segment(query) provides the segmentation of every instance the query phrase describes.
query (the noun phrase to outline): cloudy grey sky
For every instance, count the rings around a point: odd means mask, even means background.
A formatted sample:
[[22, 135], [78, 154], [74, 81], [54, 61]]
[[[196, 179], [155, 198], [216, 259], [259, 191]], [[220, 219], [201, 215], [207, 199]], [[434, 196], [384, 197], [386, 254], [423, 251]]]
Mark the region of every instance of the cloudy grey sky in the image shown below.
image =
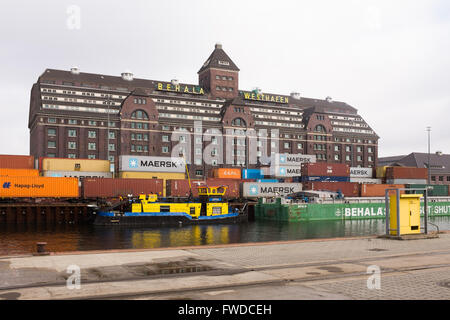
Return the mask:
[[[322, 0], [289, 1], [247, 0], [98, 1], [17, 1], [3, 0], [0, 13], [0, 89], [2, 114], [0, 120], [0, 154], [29, 154], [28, 110], [31, 86], [46, 68], [67, 69], [76, 65], [84, 72], [118, 75], [128, 68], [140, 79], [169, 80], [175, 77], [183, 82], [198, 83], [197, 72], [212, 51], [216, 42], [222, 43], [224, 49], [240, 69], [240, 89], [259, 87], [265, 92], [285, 94], [298, 90], [305, 97], [325, 99], [326, 95], [355, 106], [380, 137], [379, 157], [413, 152], [427, 152], [426, 126], [432, 126], [432, 151], [450, 152], [450, 2], [446, 0]], [[72, 4], [80, 8], [80, 28], [73, 28], [70, 10]]]

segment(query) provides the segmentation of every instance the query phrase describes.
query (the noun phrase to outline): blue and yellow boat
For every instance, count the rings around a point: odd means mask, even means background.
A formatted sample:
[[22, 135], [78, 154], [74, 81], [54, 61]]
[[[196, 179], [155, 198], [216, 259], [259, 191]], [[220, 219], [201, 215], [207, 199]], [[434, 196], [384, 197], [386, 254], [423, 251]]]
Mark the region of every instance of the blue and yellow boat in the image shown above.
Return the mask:
[[223, 199], [227, 189], [227, 186], [198, 186], [198, 192], [199, 196], [197, 200], [191, 197], [184, 199], [174, 199], [158, 201], [157, 195], [139, 195], [138, 199], [129, 199], [121, 204], [121, 210], [102, 210], [98, 212], [94, 222], [95, 225], [133, 225], [156, 226], [177, 226], [195, 224], [239, 223], [248, 221], [248, 216], [242, 208], [230, 206], [228, 202]]

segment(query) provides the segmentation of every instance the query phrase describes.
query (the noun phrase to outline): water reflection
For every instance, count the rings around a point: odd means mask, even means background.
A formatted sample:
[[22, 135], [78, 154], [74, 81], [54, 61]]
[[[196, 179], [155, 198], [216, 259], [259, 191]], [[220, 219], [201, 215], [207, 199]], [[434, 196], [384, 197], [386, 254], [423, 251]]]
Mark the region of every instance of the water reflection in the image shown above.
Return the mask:
[[[193, 246], [270, 241], [279, 241], [305, 239], [342, 237], [384, 234], [385, 230], [385, 222], [381, 219], [374, 220], [328, 221], [314, 221], [293, 223], [266, 221], [260, 221], [237, 225], [201, 225], [177, 227], [146, 228], [138, 227], [104, 227], [88, 225], [82, 226], [65, 225], [49, 226], [0, 226], [0, 255], [27, 253], [34, 252], [36, 247], [36, 242], [43, 241], [47, 242], [47, 248], [51, 251], [73, 251], [119, 249], [135, 249], [170, 247]], [[434, 217], [429, 220], [439, 226], [440, 230], [450, 230], [450, 217]], [[436, 228], [429, 224], [428, 230], [433, 232]]]

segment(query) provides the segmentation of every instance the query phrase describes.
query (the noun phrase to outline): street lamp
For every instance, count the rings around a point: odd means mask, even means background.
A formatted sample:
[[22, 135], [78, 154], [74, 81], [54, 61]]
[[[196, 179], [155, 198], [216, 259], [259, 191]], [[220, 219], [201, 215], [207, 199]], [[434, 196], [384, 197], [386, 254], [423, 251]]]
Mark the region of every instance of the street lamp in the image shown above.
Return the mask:
[[431, 178], [430, 161], [430, 137], [431, 127], [429, 126], [425, 129], [427, 129], [428, 135], [428, 160], [427, 158], [428, 164], [427, 163], [428, 172], [428, 184], [431, 184]]

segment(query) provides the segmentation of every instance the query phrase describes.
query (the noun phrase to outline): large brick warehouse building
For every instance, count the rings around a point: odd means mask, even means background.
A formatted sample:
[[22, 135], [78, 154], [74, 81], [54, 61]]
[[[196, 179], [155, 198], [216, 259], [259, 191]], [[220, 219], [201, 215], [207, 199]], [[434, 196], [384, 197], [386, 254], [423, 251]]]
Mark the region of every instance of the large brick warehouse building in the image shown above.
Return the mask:
[[[378, 142], [379, 138], [353, 107], [343, 102], [334, 101], [330, 98], [322, 99], [306, 98], [297, 93], [286, 95], [264, 93], [259, 90], [243, 91], [239, 89], [239, 69], [222, 48], [221, 44], [216, 44], [215, 48], [198, 72], [198, 84], [184, 84], [175, 80], [163, 81], [136, 79], [131, 72], [125, 72], [120, 76], [113, 76], [80, 72], [77, 67], [67, 71], [47, 69], [32, 87], [29, 112], [30, 154], [36, 157], [110, 159], [117, 168], [119, 155], [170, 156], [176, 147], [186, 150], [191, 175], [198, 177], [206, 175], [212, 167], [260, 167], [261, 161], [250, 161], [252, 153], [258, 157], [275, 153], [307, 154], [316, 155], [317, 161], [346, 163], [353, 167], [373, 167], [377, 166]], [[255, 132], [256, 145], [253, 149], [249, 132]], [[201, 160], [206, 151], [213, 159], [207, 163]], [[173, 138], [174, 131], [182, 132]], [[223, 139], [218, 133], [223, 132]]]

